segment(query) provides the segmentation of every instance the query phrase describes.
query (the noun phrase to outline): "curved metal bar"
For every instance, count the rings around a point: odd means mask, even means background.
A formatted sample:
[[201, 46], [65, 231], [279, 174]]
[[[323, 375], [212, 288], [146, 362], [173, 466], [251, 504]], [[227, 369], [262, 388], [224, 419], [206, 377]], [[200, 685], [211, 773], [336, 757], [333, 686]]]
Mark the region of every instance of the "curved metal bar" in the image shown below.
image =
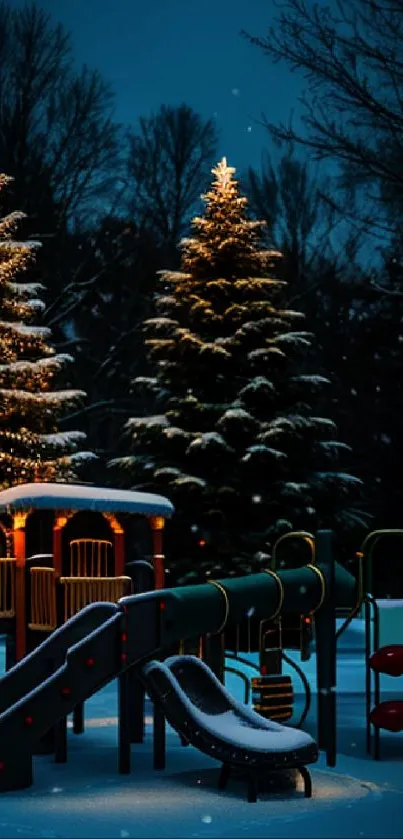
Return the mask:
[[240, 677], [244, 683], [245, 690], [244, 691], [244, 704], [249, 704], [250, 692], [250, 683], [248, 678], [242, 671], [237, 668], [229, 667], [224, 667], [224, 673], [229, 672], [227, 673], [232, 673]]
[[271, 561], [271, 566], [272, 570], [276, 570], [276, 556], [278, 547], [283, 540], [290, 539], [303, 539], [309, 546], [311, 550], [311, 563], [315, 565], [315, 539], [314, 535], [308, 532], [300, 530], [302, 531], [291, 531], [279, 537], [279, 538], [275, 543], [273, 547]]
[[298, 728], [302, 726], [309, 712], [311, 705], [311, 700], [312, 696], [310, 686], [306, 676], [302, 670], [287, 654], [282, 651], [282, 657], [285, 662], [290, 666], [295, 669], [302, 681], [305, 692], [305, 705], [299, 720], [294, 726]]
[[209, 580], [208, 583], [216, 587], [221, 593], [224, 597], [225, 603], [225, 613], [223, 622], [219, 629], [214, 634], [218, 635], [222, 633], [227, 623], [229, 615], [229, 600], [228, 595], [224, 587], [221, 583], [213, 580]]
[[[403, 536], [403, 529], [389, 528], [391, 529], [381, 529], [370, 532], [365, 538], [358, 553], [359, 557], [361, 553], [362, 562], [367, 558], [367, 569], [364, 582], [364, 571], [363, 574], [363, 587], [365, 582], [366, 593], [373, 594], [370, 590], [372, 583], [372, 565], [373, 553], [378, 542], [385, 536]], [[368, 545], [370, 546], [368, 551]]]
[[[379, 647], [379, 608], [375, 598], [371, 595], [367, 594], [364, 598], [365, 610], [365, 661], [366, 665], [365, 678], [366, 714], [366, 741], [367, 753], [371, 755], [371, 723], [370, 718], [372, 693], [371, 686], [371, 670], [369, 664], [371, 654], [371, 650], [376, 651]], [[380, 675], [378, 671], [374, 671], [374, 691], [375, 705], [379, 704], [380, 692]], [[374, 735], [375, 755], [375, 759], [379, 759], [380, 741], [380, 732], [378, 728], [375, 728]], [[371, 606], [373, 613], [373, 639], [371, 639]]]
[[336, 633], [336, 642], [354, 618], [357, 615], [361, 608], [365, 599], [363, 596], [361, 599], [352, 610]]
[[242, 663], [254, 670], [260, 674], [260, 670], [259, 666], [249, 661], [245, 658], [231, 652], [226, 652], [225, 657]]
[[266, 573], [274, 578], [276, 582], [278, 588], [279, 594], [279, 602], [277, 607], [274, 613], [268, 618], [264, 620], [274, 621], [279, 615], [281, 611], [283, 605], [284, 599], [284, 585], [281, 579], [276, 572], [270, 569], [263, 569], [263, 573]]
[[[308, 680], [300, 667], [288, 657], [288, 655], [282, 651], [282, 657], [298, 674], [302, 682], [305, 693], [305, 704], [301, 715], [295, 726], [300, 727], [302, 726], [310, 710], [312, 697], [310, 686]], [[254, 670], [260, 673], [260, 668], [255, 664], [240, 656], [238, 656], [232, 653], [226, 653], [226, 658], [237, 661], [244, 664]], [[250, 693], [250, 686], [249, 681], [244, 673], [236, 668], [225, 667], [224, 672], [232, 672], [247, 681]], [[249, 700], [249, 692], [248, 694], [248, 702]]]
[[326, 597], [326, 581], [322, 570], [318, 567], [310, 563], [305, 566], [313, 571], [320, 581], [321, 587], [321, 592], [319, 602], [315, 608], [310, 610], [310, 614], [313, 615], [321, 608]]
[[365, 595], [364, 586], [364, 553], [361, 551], [357, 551], [355, 555], [359, 562], [358, 573], [358, 597], [356, 606], [359, 607], [361, 606]]

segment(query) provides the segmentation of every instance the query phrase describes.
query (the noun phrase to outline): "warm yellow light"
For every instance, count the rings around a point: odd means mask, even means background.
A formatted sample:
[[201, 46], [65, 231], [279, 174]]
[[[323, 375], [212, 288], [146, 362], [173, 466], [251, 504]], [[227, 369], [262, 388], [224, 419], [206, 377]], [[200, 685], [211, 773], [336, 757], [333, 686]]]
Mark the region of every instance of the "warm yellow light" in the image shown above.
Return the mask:
[[65, 514], [61, 514], [63, 515], [57, 515], [56, 517], [55, 524], [55, 528], [61, 529], [67, 524], [68, 518]]
[[165, 521], [164, 517], [158, 516], [153, 516], [155, 517], [150, 517], [150, 524], [152, 529], [158, 531], [160, 531], [164, 529], [165, 525]]
[[25, 528], [26, 521], [28, 513], [27, 512], [24, 512], [20, 513], [15, 513], [13, 517], [13, 526], [14, 530], [17, 530]]
[[104, 514], [105, 519], [107, 520], [113, 532], [117, 534], [123, 534], [124, 530], [121, 525], [113, 514]]

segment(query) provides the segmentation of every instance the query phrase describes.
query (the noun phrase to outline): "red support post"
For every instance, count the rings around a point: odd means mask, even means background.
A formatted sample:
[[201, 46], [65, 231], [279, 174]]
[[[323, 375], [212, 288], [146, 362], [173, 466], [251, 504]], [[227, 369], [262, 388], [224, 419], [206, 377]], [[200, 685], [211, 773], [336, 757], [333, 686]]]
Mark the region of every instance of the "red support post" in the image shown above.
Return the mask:
[[26, 557], [25, 530], [26, 520], [28, 513], [14, 513], [13, 522], [13, 539], [14, 555], [16, 560], [15, 599], [16, 627], [16, 657], [17, 661], [21, 660], [26, 654], [26, 598], [25, 575], [25, 561]]
[[115, 565], [115, 576], [123, 576], [125, 572], [125, 538], [123, 529], [119, 530], [114, 530], [114, 543]]
[[62, 574], [62, 531], [65, 524], [66, 524], [67, 518], [60, 513], [56, 513], [53, 528], [53, 566], [55, 570], [55, 575], [58, 579]]
[[153, 550], [153, 563], [154, 567], [155, 589], [163, 589], [165, 586], [165, 558], [163, 552], [163, 532], [165, 525], [165, 519], [160, 516], [149, 517], [150, 526], [152, 530]]

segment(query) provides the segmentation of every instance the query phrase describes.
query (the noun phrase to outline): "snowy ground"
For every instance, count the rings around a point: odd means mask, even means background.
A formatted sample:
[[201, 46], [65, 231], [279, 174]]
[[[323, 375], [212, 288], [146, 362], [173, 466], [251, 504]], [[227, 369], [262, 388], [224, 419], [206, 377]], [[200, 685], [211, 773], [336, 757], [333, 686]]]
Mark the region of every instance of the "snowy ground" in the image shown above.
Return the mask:
[[[69, 732], [69, 759], [67, 765], [55, 765], [49, 756], [35, 758], [35, 782], [29, 790], [0, 795], [0, 837], [53, 837], [83, 837], [105, 839], [109, 837], [159, 837], [288, 837], [403, 837], [403, 735], [382, 735], [382, 760], [377, 764], [365, 755], [363, 656], [360, 651], [362, 635], [359, 625], [346, 637], [339, 657], [338, 678], [338, 761], [336, 769], [327, 769], [323, 756], [312, 771], [314, 795], [311, 800], [303, 798], [300, 790], [284, 789], [264, 796], [255, 804], [247, 804], [245, 785], [238, 781], [230, 782], [226, 793], [216, 791], [218, 765], [192, 748], [183, 748], [174, 732], [167, 730], [167, 768], [163, 773], [152, 770], [151, 708], [147, 709], [145, 743], [133, 746], [133, 765], [130, 777], [117, 774], [116, 684], [111, 684], [86, 704], [86, 733], [78, 737]], [[242, 681], [230, 674], [226, 683], [232, 692], [241, 697]], [[314, 658], [303, 666], [314, 691]], [[315, 701], [305, 727], [315, 733]], [[396, 696], [400, 680], [393, 680]], [[294, 679], [295, 690], [299, 691], [298, 678]], [[384, 687], [393, 686], [390, 679]], [[4, 665], [0, 656], [0, 672]]]

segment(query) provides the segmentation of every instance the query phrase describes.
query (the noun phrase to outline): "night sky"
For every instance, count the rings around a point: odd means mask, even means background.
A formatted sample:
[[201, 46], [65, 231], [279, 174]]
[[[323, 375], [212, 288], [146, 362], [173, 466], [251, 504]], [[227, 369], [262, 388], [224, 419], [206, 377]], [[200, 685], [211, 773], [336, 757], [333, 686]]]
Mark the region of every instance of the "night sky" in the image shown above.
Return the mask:
[[[298, 110], [298, 98], [301, 88], [297, 78], [285, 68], [272, 65], [269, 59], [239, 35], [242, 28], [256, 35], [265, 35], [275, 12], [272, 0], [39, 0], [39, 5], [72, 33], [76, 59], [98, 69], [116, 90], [116, 117], [118, 121], [135, 125], [138, 117], [157, 110], [161, 104], [178, 104], [185, 102], [206, 117], [215, 116], [220, 134], [219, 156], [225, 155], [240, 172], [249, 165], [260, 166], [262, 149], [270, 145], [267, 131], [256, 123], [263, 111], [273, 121], [286, 120], [292, 108]], [[11, 5], [24, 5], [18, 0], [11, 0]]]

